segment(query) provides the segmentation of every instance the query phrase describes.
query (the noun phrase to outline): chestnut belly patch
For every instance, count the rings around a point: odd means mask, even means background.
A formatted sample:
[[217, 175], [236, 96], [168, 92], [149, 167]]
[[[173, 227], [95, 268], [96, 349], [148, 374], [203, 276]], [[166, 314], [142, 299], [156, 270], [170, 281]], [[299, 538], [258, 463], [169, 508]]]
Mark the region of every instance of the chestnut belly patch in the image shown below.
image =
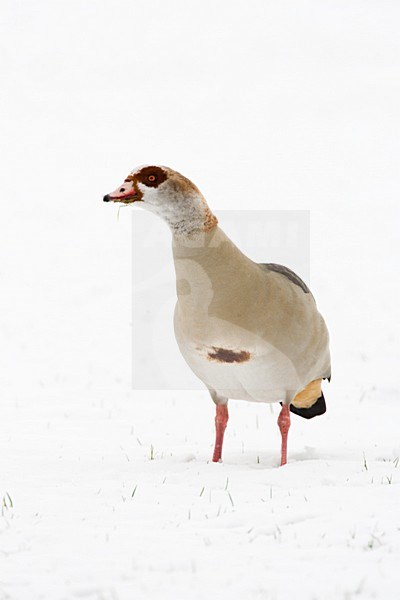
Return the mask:
[[246, 362], [250, 359], [251, 355], [249, 351], [243, 350], [233, 350], [225, 348], [212, 346], [212, 351], [208, 351], [207, 357], [210, 361], [214, 361], [222, 363], [242, 363]]

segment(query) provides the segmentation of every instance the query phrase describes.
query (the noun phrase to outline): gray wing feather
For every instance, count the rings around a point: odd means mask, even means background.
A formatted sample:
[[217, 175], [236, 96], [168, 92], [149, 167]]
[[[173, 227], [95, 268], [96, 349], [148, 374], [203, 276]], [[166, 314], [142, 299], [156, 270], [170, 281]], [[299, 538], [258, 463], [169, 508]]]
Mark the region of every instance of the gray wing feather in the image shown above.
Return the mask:
[[277, 264], [273, 263], [260, 263], [260, 266], [267, 269], [267, 270], [275, 272], [280, 274], [284, 276], [288, 279], [293, 283], [298, 286], [302, 289], [304, 293], [311, 293], [308, 287], [300, 277], [290, 269], [282, 265]]

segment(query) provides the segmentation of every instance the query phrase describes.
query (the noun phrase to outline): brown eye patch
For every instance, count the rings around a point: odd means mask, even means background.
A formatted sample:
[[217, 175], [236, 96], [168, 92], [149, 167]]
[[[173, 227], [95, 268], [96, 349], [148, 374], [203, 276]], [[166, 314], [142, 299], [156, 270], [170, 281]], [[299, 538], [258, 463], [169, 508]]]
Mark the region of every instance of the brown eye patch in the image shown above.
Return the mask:
[[145, 167], [137, 174], [137, 180], [147, 186], [156, 188], [167, 179], [167, 174], [164, 170], [159, 167], [153, 166]]

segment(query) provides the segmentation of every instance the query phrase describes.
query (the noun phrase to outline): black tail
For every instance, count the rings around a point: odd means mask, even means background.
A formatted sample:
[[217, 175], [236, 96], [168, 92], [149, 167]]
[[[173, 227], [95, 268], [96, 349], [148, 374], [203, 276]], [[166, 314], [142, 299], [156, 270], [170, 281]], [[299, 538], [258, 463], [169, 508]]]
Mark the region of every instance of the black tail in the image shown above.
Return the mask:
[[290, 411], [295, 414], [307, 419], [310, 419], [316, 416], [323, 415], [326, 411], [326, 405], [324, 396], [321, 390], [321, 395], [315, 403], [311, 407], [307, 408], [297, 408], [292, 404], [290, 404]]
[[290, 406], [290, 411], [304, 418], [309, 419], [324, 414], [326, 411], [326, 405], [324, 396], [321, 390], [321, 395], [315, 403], [311, 407], [307, 408], [296, 408], [292, 403]]

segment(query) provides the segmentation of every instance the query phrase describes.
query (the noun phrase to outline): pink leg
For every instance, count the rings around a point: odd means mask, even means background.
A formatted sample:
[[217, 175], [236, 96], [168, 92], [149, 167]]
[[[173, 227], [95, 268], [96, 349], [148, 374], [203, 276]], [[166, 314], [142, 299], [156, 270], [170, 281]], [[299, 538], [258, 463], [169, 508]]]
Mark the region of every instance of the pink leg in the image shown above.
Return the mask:
[[287, 463], [287, 443], [288, 433], [290, 426], [290, 412], [289, 405], [283, 405], [277, 421], [279, 426], [282, 438], [281, 451], [281, 467]]
[[214, 449], [213, 458], [213, 462], [217, 462], [221, 461], [222, 449], [223, 444], [224, 434], [229, 417], [227, 404], [216, 404], [216, 415], [215, 419], [216, 435], [215, 445]]

